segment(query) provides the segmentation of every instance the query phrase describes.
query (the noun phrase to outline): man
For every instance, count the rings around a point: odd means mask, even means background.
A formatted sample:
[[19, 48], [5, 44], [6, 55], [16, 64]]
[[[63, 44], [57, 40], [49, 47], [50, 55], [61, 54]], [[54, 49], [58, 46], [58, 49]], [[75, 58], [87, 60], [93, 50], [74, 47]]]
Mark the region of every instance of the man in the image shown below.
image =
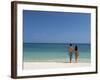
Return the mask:
[[72, 56], [74, 48], [73, 47], [71, 43], [69, 45], [68, 51], [69, 51], [70, 63], [72, 62]]

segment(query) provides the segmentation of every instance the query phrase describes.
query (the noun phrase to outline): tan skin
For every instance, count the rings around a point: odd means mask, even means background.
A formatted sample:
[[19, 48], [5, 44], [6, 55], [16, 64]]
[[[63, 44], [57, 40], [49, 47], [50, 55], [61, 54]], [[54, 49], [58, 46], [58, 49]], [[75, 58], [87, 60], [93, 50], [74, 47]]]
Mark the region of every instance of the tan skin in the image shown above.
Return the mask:
[[69, 51], [70, 59], [70, 64], [72, 61], [72, 56], [73, 48], [71, 47], [67, 50]]
[[75, 51], [75, 61], [77, 64], [79, 56], [79, 52], [77, 51]]
[[78, 47], [76, 45], [75, 50], [71, 45], [68, 49], [70, 58], [70, 63], [72, 63], [72, 55], [74, 51], [75, 55], [75, 62], [77, 63], [78, 62], [79, 54]]

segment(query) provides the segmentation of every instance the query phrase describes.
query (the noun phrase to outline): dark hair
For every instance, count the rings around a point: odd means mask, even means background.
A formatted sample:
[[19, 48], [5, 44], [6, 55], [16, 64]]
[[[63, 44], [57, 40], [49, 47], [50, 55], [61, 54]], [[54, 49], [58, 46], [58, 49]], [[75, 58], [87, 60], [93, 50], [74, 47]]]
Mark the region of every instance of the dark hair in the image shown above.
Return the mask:
[[72, 46], [71, 42], [69, 45]]
[[75, 51], [79, 50], [78, 49], [77, 45], [75, 45]]

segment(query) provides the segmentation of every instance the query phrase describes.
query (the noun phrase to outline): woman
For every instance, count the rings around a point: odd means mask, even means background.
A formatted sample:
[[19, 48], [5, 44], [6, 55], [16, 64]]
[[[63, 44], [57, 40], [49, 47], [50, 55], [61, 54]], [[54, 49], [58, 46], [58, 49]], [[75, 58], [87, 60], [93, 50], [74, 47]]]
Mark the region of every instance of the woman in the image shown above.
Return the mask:
[[75, 62], [77, 63], [78, 62], [79, 54], [78, 48], [76, 44], [75, 49]]

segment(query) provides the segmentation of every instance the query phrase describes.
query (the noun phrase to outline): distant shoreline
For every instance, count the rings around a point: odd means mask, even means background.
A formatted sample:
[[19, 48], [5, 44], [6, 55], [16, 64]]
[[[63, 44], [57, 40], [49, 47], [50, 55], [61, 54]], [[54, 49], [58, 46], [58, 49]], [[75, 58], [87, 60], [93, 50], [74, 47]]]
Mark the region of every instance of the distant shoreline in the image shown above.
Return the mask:
[[[23, 43], [24, 44], [67, 44], [68, 45], [70, 43], [25, 43], [27, 42]], [[71, 43], [74, 44], [92, 44], [90, 43]]]

